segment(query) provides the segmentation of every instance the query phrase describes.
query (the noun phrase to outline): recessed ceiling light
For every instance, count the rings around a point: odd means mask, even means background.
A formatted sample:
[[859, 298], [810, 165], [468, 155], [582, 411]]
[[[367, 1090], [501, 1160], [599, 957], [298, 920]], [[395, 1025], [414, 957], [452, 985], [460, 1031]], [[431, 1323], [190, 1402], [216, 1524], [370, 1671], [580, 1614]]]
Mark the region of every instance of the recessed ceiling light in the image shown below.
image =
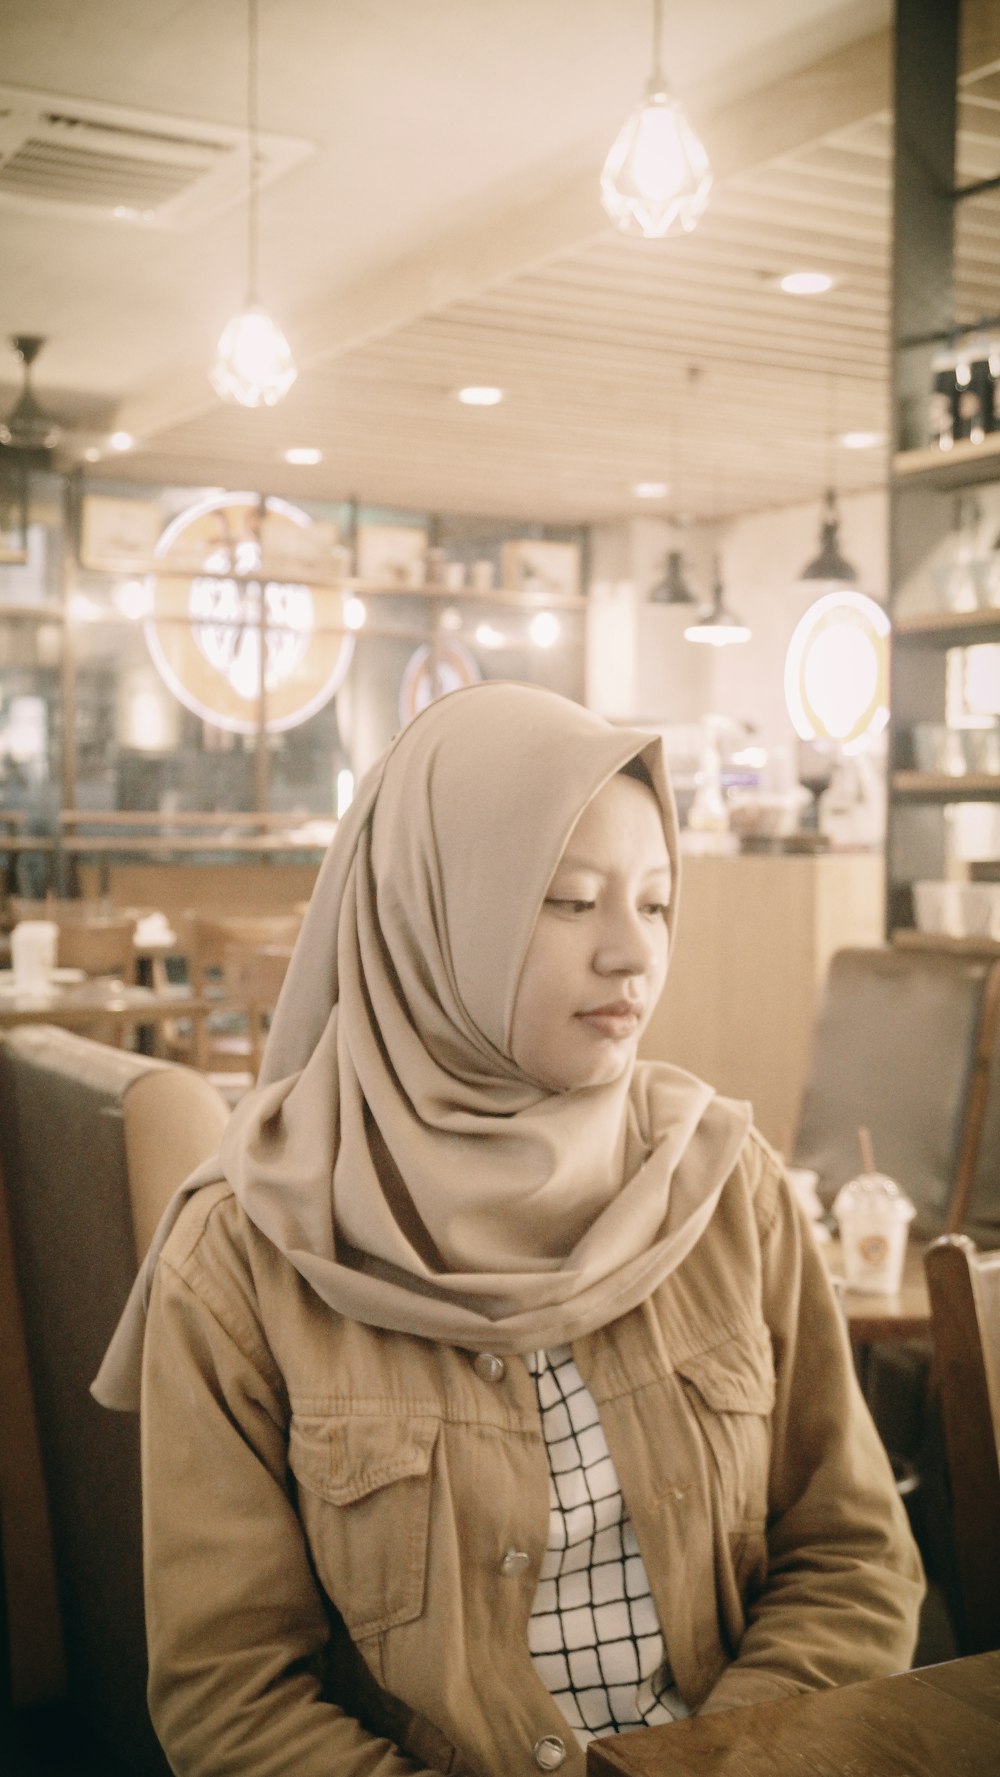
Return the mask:
[[99, 448], [95, 446], [90, 446], [85, 449], [83, 453], [84, 460], [88, 462], [94, 462], [99, 461], [102, 453]]
[[642, 499], [659, 499], [665, 497], [669, 491], [669, 487], [667, 483], [660, 481], [640, 481], [632, 485], [632, 492], [635, 497]]
[[484, 386], [467, 386], [457, 390], [457, 397], [463, 404], [475, 406], [492, 406], [501, 402], [504, 396], [504, 391], [499, 387], [482, 385]]
[[800, 271], [788, 274], [780, 279], [780, 288], [786, 293], [800, 295], [813, 295], [825, 293], [833, 287], [835, 281], [831, 275], [817, 271]]
[[111, 449], [121, 453], [133, 449], [135, 440], [132, 435], [123, 431], [117, 431], [111, 435], [109, 442]]
[[840, 444], [845, 448], [852, 450], [865, 450], [877, 448], [885, 443], [885, 433], [870, 431], [853, 431], [842, 434], [840, 438]]
[[290, 464], [305, 466], [312, 466], [322, 462], [322, 453], [319, 449], [308, 447], [294, 447], [284, 451], [284, 460]]

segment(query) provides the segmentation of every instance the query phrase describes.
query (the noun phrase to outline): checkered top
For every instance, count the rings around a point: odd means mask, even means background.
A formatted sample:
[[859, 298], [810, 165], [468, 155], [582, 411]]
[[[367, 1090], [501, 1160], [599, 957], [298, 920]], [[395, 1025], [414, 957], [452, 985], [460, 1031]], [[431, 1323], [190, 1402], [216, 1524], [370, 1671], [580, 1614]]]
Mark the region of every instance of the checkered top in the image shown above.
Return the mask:
[[548, 1541], [529, 1623], [529, 1646], [535, 1669], [584, 1747], [596, 1735], [669, 1722], [689, 1713], [672, 1680], [644, 1566], [593, 1398], [586, 1388], [568, 1346], [526, 1355], [537, 1392], [550, 1472], [550, 1521]]

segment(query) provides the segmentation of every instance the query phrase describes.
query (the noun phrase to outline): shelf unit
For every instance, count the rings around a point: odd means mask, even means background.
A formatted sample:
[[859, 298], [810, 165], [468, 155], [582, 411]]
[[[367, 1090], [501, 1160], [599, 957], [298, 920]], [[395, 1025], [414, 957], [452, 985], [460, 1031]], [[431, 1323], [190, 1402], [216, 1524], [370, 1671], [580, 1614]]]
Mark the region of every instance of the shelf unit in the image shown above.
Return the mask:
[[986, 941], [951, 939], [914, 930], [913, 882], [945, 876], [952, 860], [952, 835], [964, 804], [984, 804], [1000, 804], [1000, 776], [981, 772], [949, 775], [914, 770], [912, 736], [915, 725], [946, 721], [948, 650], [1000, 642], [1000, 609], [942, 610], [934, 570], [942, 565], [954, 525], [956, 497], [964, 489], [1000, 487], [1000, 433], [989, 433], [981, 443], [958, 439], [947, 451], [929, 443], [927, 424], [933, 357], [955, 328], [955, 214], [962, 195], [956, 188], [955, 165], [961, 0], [897, 0], [895, 46], [892, 336], [893, 444], [889, 483], [890, 582], [893, 629], [886, 889], [886, 933], [895, 944], [976, 954], [1000, 952]]

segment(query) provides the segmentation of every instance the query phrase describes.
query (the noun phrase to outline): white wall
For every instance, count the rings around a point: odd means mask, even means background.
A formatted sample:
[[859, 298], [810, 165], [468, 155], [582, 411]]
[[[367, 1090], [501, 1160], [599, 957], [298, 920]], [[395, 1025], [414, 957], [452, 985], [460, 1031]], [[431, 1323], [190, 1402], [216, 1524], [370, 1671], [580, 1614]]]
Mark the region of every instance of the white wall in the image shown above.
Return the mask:
[[[678, 537], [667, 521], [644, 516], [594, 530], [589, 645], [588, 702], [610, 716], [659, 723], [696, 721], [708, 713], [721, 713], [754, 725], [766, 746], [793, 745], [795, 737], [784, 704], [783, 676], [785, 654], [794, 626], [818, 594], [796, 581], [801, 570], [818, 552], [822, 509], [819, 501], [737, 518], [720, 531], [710, 527], [691, 528]], [[728, 603], [753, 630], [748, 643], [718, 650], [689, 643], [682, 637], [688, 609], [649, 604], [647, 591], [660, 575], [665, 551], [681, 544], [693, 589], [707, 598], [711, 591], [713, 555], [719, 551]], [[883, 492], [846, 496], [840, 502], [842, 552], [859, 569], [858, 589], [884, 599], [887, 567], [887, 502]]]

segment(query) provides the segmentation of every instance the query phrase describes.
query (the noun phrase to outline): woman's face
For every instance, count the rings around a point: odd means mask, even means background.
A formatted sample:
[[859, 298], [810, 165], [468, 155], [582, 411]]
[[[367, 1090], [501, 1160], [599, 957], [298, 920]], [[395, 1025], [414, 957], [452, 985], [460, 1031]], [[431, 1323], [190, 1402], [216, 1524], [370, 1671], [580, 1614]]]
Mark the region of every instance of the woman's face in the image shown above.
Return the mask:
[[618, 774], [587, 805], [576, 824], [549, 885], [528, 948], [515, 1001], [511, 1034], [511, 1056], [523, 1073], [539, 1084], [559, 1091], [609, 1083], [619, 1077], [631, 1061], [665, 979], [668, 947], [666, 916], [671, 887], [670, 868], [659, 805], [652, 791], [638, 780]]

